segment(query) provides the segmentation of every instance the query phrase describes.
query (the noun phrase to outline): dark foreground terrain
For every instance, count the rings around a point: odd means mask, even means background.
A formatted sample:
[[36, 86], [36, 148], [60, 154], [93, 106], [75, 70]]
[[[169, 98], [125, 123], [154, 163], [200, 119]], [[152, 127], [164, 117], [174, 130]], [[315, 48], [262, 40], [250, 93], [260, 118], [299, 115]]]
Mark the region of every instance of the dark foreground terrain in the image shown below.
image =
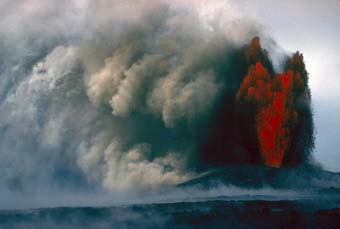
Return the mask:
[[290, 201], [270, 201], [252, 200], [236, 201], [219, 199], [196, 202], [188, 202], [138, 205], [98, 208], [85, 207], [81, 208], [49, 208], [29, 210], [22, 210], [0, 211], [0, 228], [94, 228], [209, 228], [305, 228], [340, 228], [340, 209], [334, 206], [340, 206], [340, 199], [331, 197], [329, 198], [319, 198], [315, 196], [315, 199], [310, 199]]
[[[156, 196], [150, 193], [142, 198], [145, 202], [148, 197], [151, 201], [134, 204], [117, 204], [105, 207], [61, 207], [19, 210], [0, 210], [0, 228], [28, 229], [33, 228], [153, 228], [340, 228], [340, 174], [328, 172], [314, 167], [303, 167], [295, 169], [277, 169], [247, 166], [243, 167], [236, 166], [218, 169], [179, 185], [173, 192], [177, 197], [171, 200], [169, 193], [165, 193], [157, 200]], [[179, 198], [181, 192], [186, 194]]]

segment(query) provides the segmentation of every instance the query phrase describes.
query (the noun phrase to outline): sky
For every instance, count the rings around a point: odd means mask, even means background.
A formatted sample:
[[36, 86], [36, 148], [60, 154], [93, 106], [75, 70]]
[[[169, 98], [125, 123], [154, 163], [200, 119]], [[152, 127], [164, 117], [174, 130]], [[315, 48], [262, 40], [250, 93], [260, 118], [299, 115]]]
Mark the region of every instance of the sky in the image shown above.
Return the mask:
[[309, 73], [313, 104], [314, 115], [314, 119], [316, 130], [316, 146], [314, 154], [316, 161], [320, 162], [323, 167], [328, 170], [340, 172], [340, 143], [339, 139], [340, 131], [340, 105], [339, 101], [340, 81], [340, 46], [339, 42], [340, 38], [340, 0], [288, 0], [284, 1], [258, 0], [247, 0], [245, 1], [238, 1], [239, 6], [252, 12], [264, 28], [267, 34], [271, 36], [283, 50], [291, 52], [299, 51], [303, 53], [307, 69]]

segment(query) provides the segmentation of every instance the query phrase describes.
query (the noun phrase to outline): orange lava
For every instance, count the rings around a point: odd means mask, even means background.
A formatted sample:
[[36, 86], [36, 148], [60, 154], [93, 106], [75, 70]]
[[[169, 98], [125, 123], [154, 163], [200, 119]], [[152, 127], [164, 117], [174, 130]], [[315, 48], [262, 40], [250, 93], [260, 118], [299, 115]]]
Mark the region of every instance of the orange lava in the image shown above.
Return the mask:
[[256, 121], [255, 125], [262, 157], [265, 165], [273, 167], [280, 167], [286, 152], [288, 150], [291, 143], [291, 135], [298, 118], [298, 114], [293, 108], [293, 91], [296, 86], [300, 87], [303, 82], [299, 73], [289, 70], [285, 73], [274, 75], [276, 76], [271, 76], [261, 62], [257, 62], [255, 66], [251, 65], [248, 72], [241, 85], [236, 97], [239, 102], [245, 101], [256, 104]]

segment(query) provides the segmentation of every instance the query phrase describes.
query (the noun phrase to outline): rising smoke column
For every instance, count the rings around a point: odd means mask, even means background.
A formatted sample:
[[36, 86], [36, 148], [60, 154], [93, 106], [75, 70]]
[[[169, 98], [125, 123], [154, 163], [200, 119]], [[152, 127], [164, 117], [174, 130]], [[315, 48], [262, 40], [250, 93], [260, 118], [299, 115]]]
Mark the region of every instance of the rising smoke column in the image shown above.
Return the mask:
[[[298, 53], [294, 55], [291, 59], [287, 60], [287, 71], [284, 73], [273, 75], [271, 67], [269, 70], [264, 66], [269, 64], [263, 57], [265, 53], [261, 48], [259, 38], [255, 37], [244, 54], [249, 63], [252, 63], [249, 68], [247, 76], [243, 80], [236, 97], [236, 101], [248, 110], [250, 114], [250, 119], [240, 119], [239, 122], [254, 122], [256, 136], [263, 163], [268, 166], [279, 167], [283, 165], [295, 165], [301, 163], [305, 157], [303, 149], [295, 149], [296, 142], [300, 133], [297, 133], [297, 128], [301, 131], [301, 127], [303, 120], [312, 115], [305, 108], [310, 106], [310, 96], [308, 88], [307, 73], [304, 67], [302, 56]], [[298, 103], [301, 103], [302, 99], [305, 103], [307, 107], [301, 108]], [[312, 137], [312, 132], [308, 132]], [[302, 113], [301, 117], [298, 116]], [[307, 148], [311, 145], [307, 145]]]
[[[40, 0], [29, 0], [24, 2], [20, 1], [5, 7], [12, 9], [1, 13], [0, 32], [1, 36], [0, 49], [3, 54], [0, 64], [0, 170], [0, 188], [25, 193], [43, 184], [54, 189], [101, 189], [118, 191], [127, 190], [135, 191], [180, 183], [192, 177], [192, 169], [197, 168], [197, 147], [208, 124], [212, 109], [224, 88], [230, 85], [225, 77], [234, 64], [229, 64], [230, 55], [255, 34], [261, 33], [256, 23], [237, 10], [232, 5], [220, 0], [214, 0], [201, 4], [196, 1], [163, 1], [153, 0], [119, 1], [104, 0], [96, 1], [68, 1], [48, 2]], [[11, 15], [11, 12], [28, 12], [24, 14]]]
[[[23, 193], [36, 193], [41, 186], [59, 190], [89, 190], [96, 189], [133, 191], [180, 183], [192, 177], [192, 172], [214, 166], [239, 163], [262, 164], [264, 159], [257, 133], [266, 130], [266, 125], [255, 125], [259, 119], [268, 120], [269, 111], [261, 115], [260, 110], [274, 109], [272, 99], [260, 107], [255, 99], [250, 102], [243, 98], [237, 101], [236, 96], [250, 66], [259, 63], [267, 70], [269, 77], [266, 84], [273, 84], [271, 78], [275, 75], [273, 66], [266, 52], [262, 49], [258, 37], [247, 47], [241, 47], [256, 34], [262, 34], [261, 29], [249, 16], [225, 1], [219, 0], [203, 1], [167, 1], [149, 0], [119, 1], [105, 0], [91, 1], [65, 0], [56, 2], [37, 0], [18, 1], [12, 0], [1, 13], [0, 30], [0, 49], [2, 56], [0, 63], [0, 170], [0, 191]], [[282, 111], [282, 117], [278, 127], [282, 129], [293, 120], [294, 129], [289, 127], [290, 147], [284, 149], [285, 155], [282, 160], [282, 165], [299, 165], [310, 155], [313, 144], [313, 129], [307, 75], [301, 54], [297, 54], [291, 59], [287, 59], [283, 67], [287, 73], [290, 68], [294, 75], [300, 73], [305, 87], [286, 89], [288, 96], [283, 96]], [[299, 116], [295, 122], [291, 110], [295, 110]], [[27, 12], [17, 14], [11, 12]]]

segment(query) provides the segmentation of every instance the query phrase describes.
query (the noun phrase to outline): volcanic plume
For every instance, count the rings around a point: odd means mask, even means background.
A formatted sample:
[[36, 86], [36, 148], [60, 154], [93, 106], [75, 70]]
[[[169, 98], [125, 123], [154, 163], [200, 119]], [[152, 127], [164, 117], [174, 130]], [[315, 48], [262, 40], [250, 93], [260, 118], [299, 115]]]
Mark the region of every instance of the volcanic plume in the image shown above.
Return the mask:
[[[67, 1], [67, 4], [34, 0], [32, 4], [22, 3], [10, 4], [10, 9], [1, 13], [3, 19], [0, 23], [0, 51], [3, 55], [0, 64], [0, 171], [0, 192], [37, 193], [40, 186], [58, 190], [91, 190], [95, 188], [119, 192], [129, 190], [136, 192], [146, 189], [178, 184], [217, 166], [248, 164], [260, 167], [264, 165], [274, 167], [296, 166], [307, 162], [313, 148], [313, 123], [308, 84], [308, 75], [304, 65], [302, 54], [296, 53], [290, 58], [283, 58], [274, 51], [277, 47], [248, 14], [220, 0], [211, 0], [208, 5], [193, 1], [169, 1], [147, 0], [121, 1], [101, 0], [93, 4], [89, 1]], [[277, 74], [269, 57], [276, 58], [283, 73]], [[11, 12], [16, 12], [27, 7], [29, 14], [21, 14], [14, 21]], [[268, 44], [267, 51], [262, 48], [258, 36], [246, 45], [256, 33]], [[34, 7], [41, 1], [46, 8]]]

